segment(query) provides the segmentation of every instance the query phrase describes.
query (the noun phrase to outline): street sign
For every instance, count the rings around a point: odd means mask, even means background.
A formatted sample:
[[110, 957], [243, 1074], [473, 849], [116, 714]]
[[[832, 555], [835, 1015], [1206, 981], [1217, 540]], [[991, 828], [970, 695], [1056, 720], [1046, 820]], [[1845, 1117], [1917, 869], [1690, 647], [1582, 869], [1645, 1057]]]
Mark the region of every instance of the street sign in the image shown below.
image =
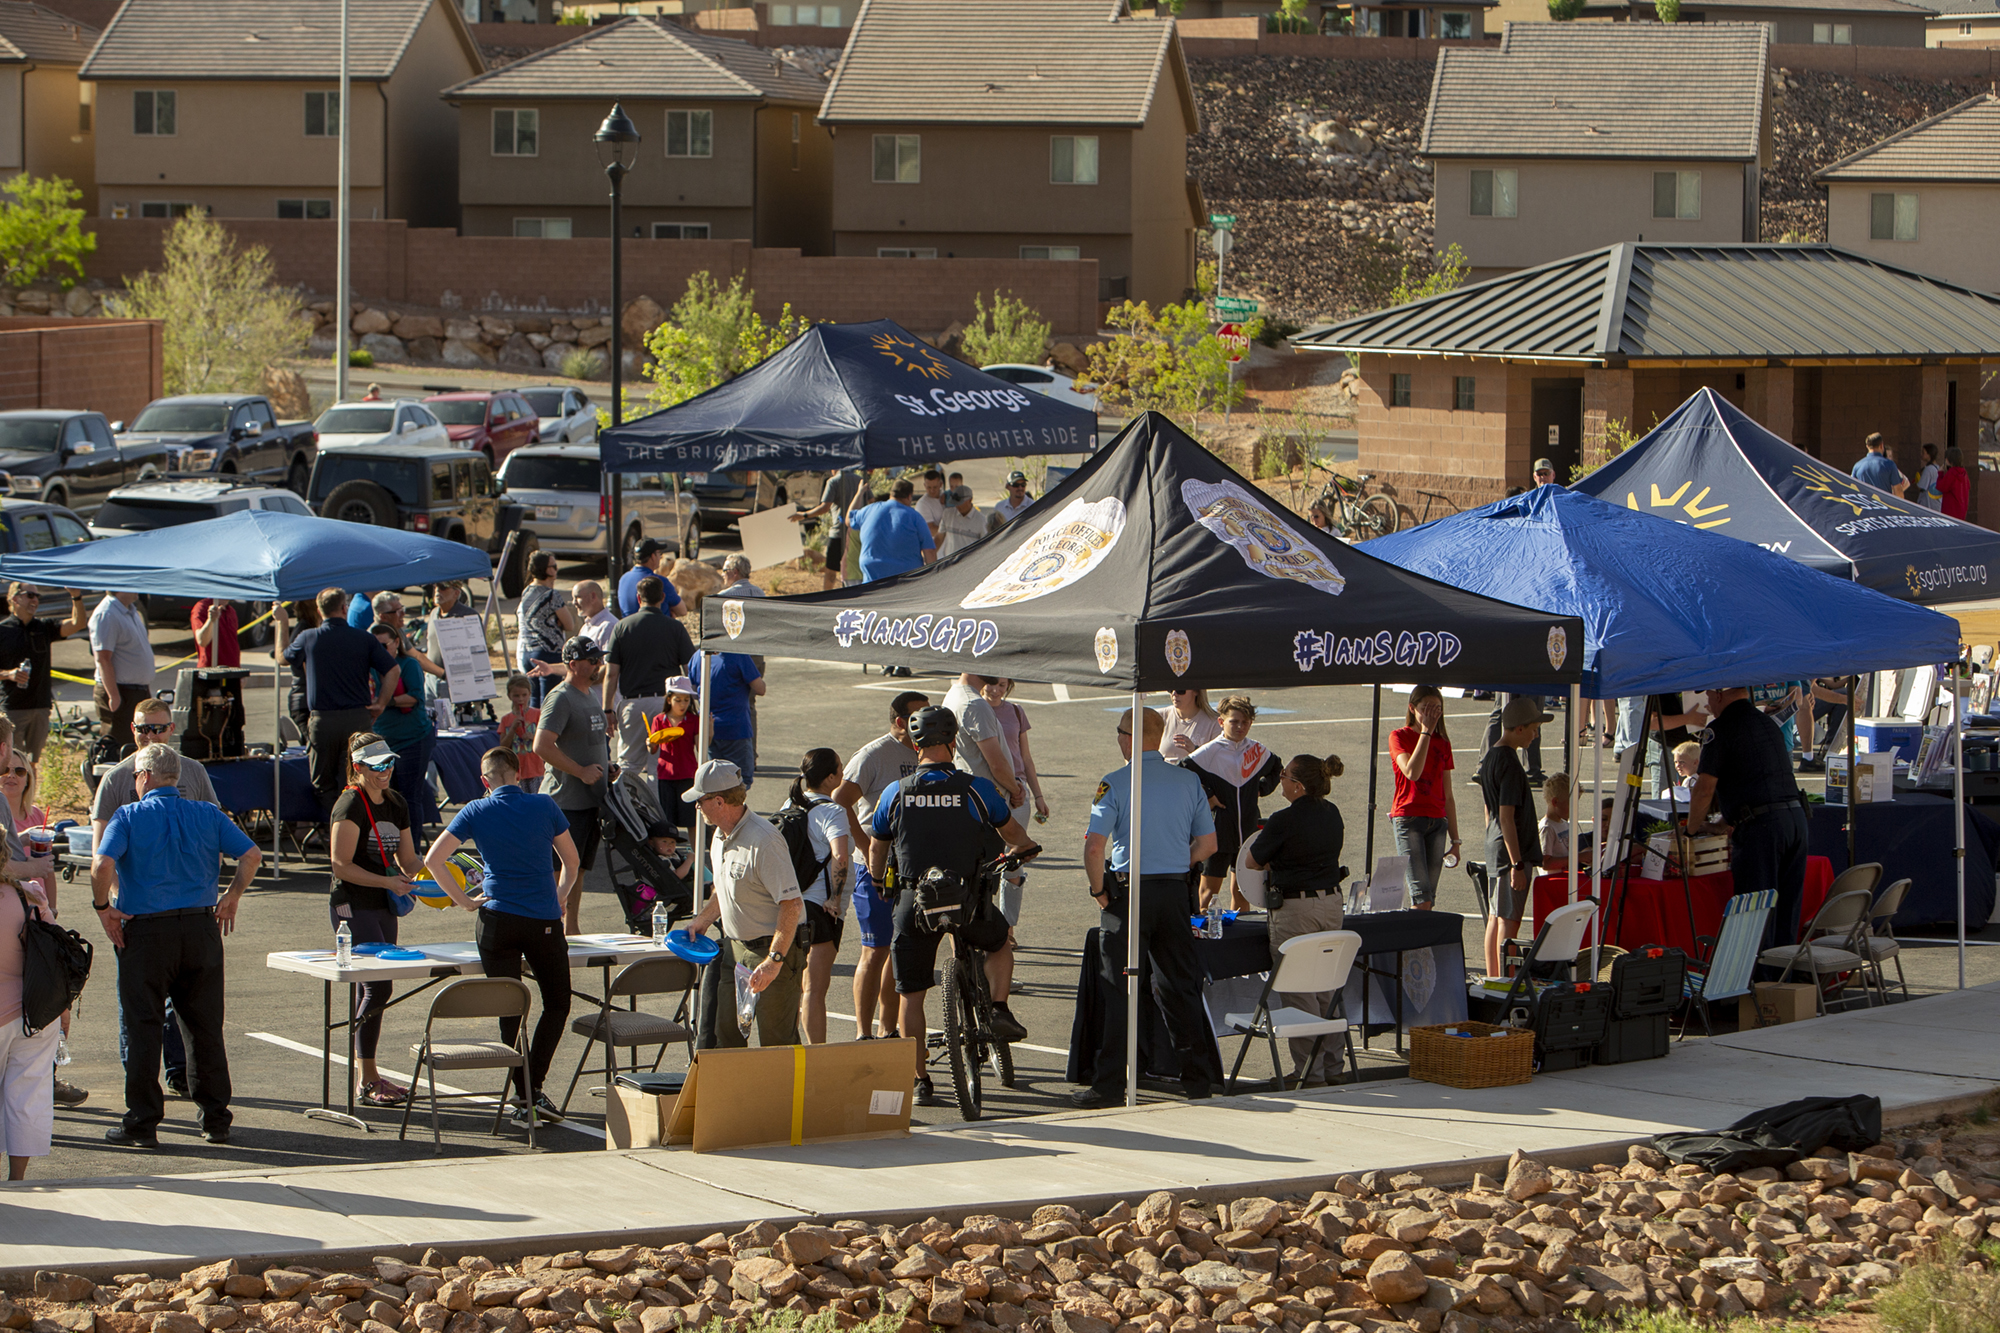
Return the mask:
[[1235, 215], [1212, 213], [1209, 220], [1212, 228], [1219, 231], [1232, 231], [1236, 220]]
[[1218, 337], [1230, 350], [1229, 361], [1234, 362], [1241, 361], [1249, 348], [1250, 340], [1239, 324], [1231, 322], [1221, 325], [1217, 332]]
[[1211, 241], [1214, 253], [1219, 257], [1226, 256], [1233, 249], [1233, 235], [1230, 231], [1218, 229], [1212, 233]]
[[1257, 300], [1250, 298], [1217, 297], [1214, 303], [1217, 315], [1223, 318], [1239, 320], [1252, 317], [1259, 313], [1261, 307]]

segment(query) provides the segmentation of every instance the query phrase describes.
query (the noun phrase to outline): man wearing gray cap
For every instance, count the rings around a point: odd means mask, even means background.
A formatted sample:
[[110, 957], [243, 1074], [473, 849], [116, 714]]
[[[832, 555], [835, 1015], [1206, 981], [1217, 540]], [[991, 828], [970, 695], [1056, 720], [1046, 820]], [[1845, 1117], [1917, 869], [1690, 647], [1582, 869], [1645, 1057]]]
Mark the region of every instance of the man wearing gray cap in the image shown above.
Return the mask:
[[784, 837], [769, 820], [746, 807], [747, 790], [737, 765], [726, 760], [709, 760], [696, 771], [687, 796], [716, 830], [708, 849], [713, 891], [686, 929], [699, 936], [720, 917], [725, 943], [723, 955], [703, 972], [698, 1045], [704, 1048], [748, 1046], [748, 1036], [723, 997], [731, 993], [736, 968], [750, 968], [748, 986], [756, 995], [756, 1022], [760, 1046], [770, 1047], [800, 1043], [798, 1020], [805, 953], [797, 938], [804, 900]]
[[[568, 639], [562, 650], [565, 679], [544, 697], [532, 744], [533, 752], [547, 763], [541, 794], [552, 798], [567, 818], [582, 868], [591, 869], [600, 836], [600, 811], [611, 769], [606, 714], [594, 687], [604, 652], [594, 640], [579, 635]], [[580, 893], [570, 894], [565, 905], [565, 927], [568, 934], [580, 933]]]
[[991, 526], [996, 529], [1010, 522], [1033, 503], [1027, 492], [1028, 480], [1024, 472], [1015, 469], [1007, 477], [1005, 497], [989, 511]]
[[1536, 459], [1533, 464], [1532, 471], [1534, 485], [1538, 487], [1556, 483], [1556, 473], [1554, 464], [1551, 459], [1545, 457]]
[[949, 505], [938, 522], [939, 542], [938, 556], [942, 559], [970, 546], [983, 538], [988, 532], [988, 516], [974, 506], [972, 491], [968, 487], [960, 486], [945, 492]]

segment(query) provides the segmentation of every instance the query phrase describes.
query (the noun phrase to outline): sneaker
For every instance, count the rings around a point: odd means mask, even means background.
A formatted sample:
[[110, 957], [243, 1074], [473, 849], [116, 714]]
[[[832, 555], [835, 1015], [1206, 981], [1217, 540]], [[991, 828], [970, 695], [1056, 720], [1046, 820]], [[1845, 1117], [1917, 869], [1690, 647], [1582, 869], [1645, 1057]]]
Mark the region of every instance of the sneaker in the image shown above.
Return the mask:
[[188, 1084], [184, 1074], [179, 1076], [168, 1075], [165, 1080], [166, 1088], [171, 1095], [184, 1099], [190, 1096]]
[[1182, 1089], [1186, 1098], [1190, 1100], [1204, 1100], [1213, 1097], [1213, 1088], [1206, 1078], [1184, 1078], [1181, 1082]]
[[157, 1149], [159, 1145], [156, 1135], [151, 1132], [141, 1134], [132, 1132], [121, 1122], [106, 1130], [104, 1136], [106, 1142], [114, 1145], [150, 1149]]
[[57, 1079], [54, 1086], [54, 1099], [57, 1104], [68, 1106], [75, 1106], [83, 1104], [89, 1096], [89, 1091], [63, 1080]]
[[933, 1082], [928, 1074], [921, 1074], [915, 1079], [914, 1100], [916, 1105], [928, 1107], [940, 1105]]
[[1108, 1091], [1089, 1086], [1071, 1094], [1070, 1099], [1072, 1105], [1079, 1108], [1092, 1109], [1121, 1105], [1123, 1101], [1122, 1089], [1115, 1091]]
[[993, 1006], [992, 1020], [990, 1025], [993, 1038], [1003, 1043], [1011, 1043], [1024, 1041], [1028, 1035], [1028, 1031], [1011, 1012], [1007, 1004], [998, 1003]]
[[553, 1125], [563, 1123], [564, 1117], [549, 1098], [544, 1094], [537, 1094], [533, 1106], [517, 1105], [510, 1117], [514, 1124], [525, 1127], [532, 1116], [538, 1125]]
[[213, 1127], [201, 1129], [201, 1136], [206, 1142], [217, 1145], [226, 1144], [229, 1140], [231, 1132], [231, 1126], [226, 1124]]

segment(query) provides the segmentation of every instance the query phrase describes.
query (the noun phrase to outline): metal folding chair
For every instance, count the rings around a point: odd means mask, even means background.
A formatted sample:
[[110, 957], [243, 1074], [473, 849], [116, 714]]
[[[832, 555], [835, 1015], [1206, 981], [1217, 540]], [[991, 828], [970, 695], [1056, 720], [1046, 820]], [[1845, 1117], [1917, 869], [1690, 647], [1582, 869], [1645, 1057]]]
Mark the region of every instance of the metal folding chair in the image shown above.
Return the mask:
[[1907, 983], [1900, 961], [1900, 945], [1894, 935], [1893, 922], [1912, 883], [1911, 879], [1905, 878], [1892, 884], [1877, 897], [1870, 913], [1867, 932], [1859, 937], [1860, 951], [1867, 957], [1879, 996], [1884, 1004], [1888, 1004], [1884, 960], [1895, 960], [1898, 973], [1898, 980], [1905, 999], [1909, 998]]
[[[656, 1070], [669, 1044], [683, 1041], [692, 1063], [694, 1031], [689, 1024], [693, 992], [700, 979], [700, 968], [680, 958], [661, 958], [632, 963], [619, 971], [611, 980], [599, 1010], [572, 1019], [571, 1031], [587, 1039], [560, 1110], [566, 1113], [593, 1046], [601, 1041], [606, 1046], [606, 1064], [591, 1072], [602, 1072], [610, 1084], [619, 1074], [616, 1049], [658, 1045], [660, 1049], [650, 1067]], [[680, 1002], [671, 1018], [642, 1011], [637, 1006], [640, 996], [669, 994], [680, 993]], [[614, 1001], [627, 999], [627, 1008], [618, 1008]], [[636, 1053], [630, 1067], [637, 1067]]]
[[1326, 1037], [1342, 1038], [1345, 1067], [1350, 1073], [1356, 1067], [1348, 1021], [1284, 1005], [1272, 1009], [1272, 995], [1331, 993], [1338, 995], [1344, 990], [1362, 942], [1360, 934], [1343, 930], [1306, 933], [1287, 940], [1279, 946], [1280, 961], [1268, 976], [1254, 1013], [1229, 1013], [1224, 1021], [1244, 1038], [1228, 1081], [1228, 1091], [1233, 1094], [1241, 1067], [1251, 1043], [1261, 1037], [1268, 1042], [1280, 1090], [1287, 1089], [1286, 1064], [1278, 1043], [1280, 1039], [1314, 1037], [1315, 1041], [1300, 1077], [1316, 1065]]
[[1861, 936], [1865, 933], [1872, 900], [1869, 890], [1856, 889], [1830, 895], [1803, 932], [1800, 942], [1761, 951], [1757, 959], [1762, 965], [1782, 968], [1781, 983], [1799, 970], [1810, 974], [1824, 1010], [1835, 1002], [1826, 990], [1829, 979], [1838, 985], [1841, 1005], [1846, 1003], [1844, 975], [1859, 974], [1863, 979], [1863, 1004], [1873, 1004], [1866, 987], [1866, 972], [1872, 960], [1860, 951]]
[[[426, 1019], [423, 1039], [411, 1047], [416, 1073], [427, 1078], [433, 1123], [434, 1151], [442, 1152], [439, 1100], [474, 1098], [485, 1094], [466, 1092], [439, 1094], [435, 1076], [439, 1070], [498, 1069], [523, 1071], [527, 1105], [532, 1108], [537, 1092], [526, 1056], [530, 991], [521, 979], [505, 977], [465, 977], [448, 982], [436, 992]], [[437, 1040], [434, 1030], [438, 1020], [519, 1019], [514, 1043], [488, 1039]], [[510, 1077], [503, 1073], [492, 1131], [497, 1136], [506, 1107]], [[399, 1140], [406, 1137], [412, 1107], [417, 1098], [414, 1094], [406, 1099]], [[528, 1145], [535, 1146], [535, 1117], [529, 1117]]]
[[[1712, 1002], [1735, 998], [1752, 992], [1751, 982], [1767, 918], [1774, 908], [1777, 896], [1775, 889], [1735, 895], [1728, 900], [1717, 936], [1697, 936], [1697, 957], [1689, 963], [1684, 982], [1684, 1000], [1702, 1019], [1706, 1035], [1714, 1036], [1708, 1006]], [[1680, 1037], [1685, 1040], [1690, 1024], [1684, 1020]]]

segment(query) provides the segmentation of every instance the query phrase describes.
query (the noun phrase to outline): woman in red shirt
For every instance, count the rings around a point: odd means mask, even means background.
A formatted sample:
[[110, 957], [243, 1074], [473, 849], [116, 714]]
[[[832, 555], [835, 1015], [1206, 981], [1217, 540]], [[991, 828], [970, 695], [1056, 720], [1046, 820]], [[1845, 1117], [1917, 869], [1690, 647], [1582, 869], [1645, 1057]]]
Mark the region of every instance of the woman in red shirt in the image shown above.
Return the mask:
[[1969, 475], [1963, 465], [1962, 452], [1956, 446], [1945, 450], [1946, 466], [1938, 477], [1938, 487], [1941, 497], [1941, 510], [1946, 516], [1962, 520], [1966, 518], [1969, 505]]
[[191, 609], [191, 625], [197, 645], [197, 666], [201, 668], [220, 667], [236, 667], [241, 665], [238, 618], [234, 607], [230, 602], [204, 598], [195, 602]]
[[1445, 731], [1442, 695], [1436, 687], [1421, 685], [1413, 689], [1406, 714], [1406, 725], [1392, 732], [1390, 739], [1394, 787], [1391, 817], [1397, 848], [1408, 860], [1413, 906], [1424, 911], [1432, 908], [1445, 857], [1459, 855], [1458, 815], [1450, 775], [1454, 765], [1451, 745]]

